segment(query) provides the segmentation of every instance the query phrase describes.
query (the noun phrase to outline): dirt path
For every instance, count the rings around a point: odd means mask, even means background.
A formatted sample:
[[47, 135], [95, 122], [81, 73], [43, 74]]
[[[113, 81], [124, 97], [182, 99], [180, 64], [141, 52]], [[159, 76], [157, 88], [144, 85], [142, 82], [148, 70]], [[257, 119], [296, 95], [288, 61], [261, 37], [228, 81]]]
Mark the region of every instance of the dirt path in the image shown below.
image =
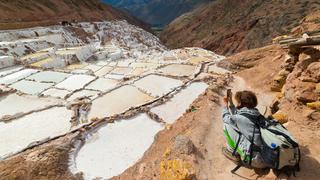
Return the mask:
[[[221, 179], [223, 176], [223, 179], [256, 179], [260, 177], [252, 170], [246, 169], [247, 168], [242, 168], [237, 171], [237, 175], [230, 173], [230, 172], [236, 165], [222, 155], [221, 150], [225, 143], [225, 140], [222, 131], [223, 127], [221, 118], [221, 114], [223, 107], [219, 106], [214, 113], [214, 117], [212, 121], [210, 130], [206, 138], [205, 143], [205, 147], [208, 152], [206, 160], [200, 163], [202, 171], [201, 170], [200, 179], [205, 179], [212, 180]], [[253, 89], [248, 86], [244, 79], [236, 76], [233, 83], [230, 84], [230, 87], [234, 93], [235, 92], [241, 90], [252, 90], [256, 92], [260, 103], [258, 108], [260, 112], [264, 112], [266, 106], [272, 102], [273, 96], [268, 94], [263, 93]], [[268, 179], [266, 176], [264, 179]], [[222, 102], [222, 99], [219, 100]]]

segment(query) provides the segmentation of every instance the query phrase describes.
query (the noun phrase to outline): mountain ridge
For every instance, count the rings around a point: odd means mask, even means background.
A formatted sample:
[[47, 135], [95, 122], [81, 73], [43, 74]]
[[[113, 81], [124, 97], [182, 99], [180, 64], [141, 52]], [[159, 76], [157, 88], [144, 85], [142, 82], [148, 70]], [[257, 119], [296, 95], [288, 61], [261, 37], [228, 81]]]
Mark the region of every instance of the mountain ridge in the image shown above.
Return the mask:
[[27, 1], [21, 0], [0, 0], [0, 29], [15, 29], [32, 27], [39, 26], [44, 26], [57, 24], [63, 21], [91, 21], [114, 20], [126, 20], [130, 23], [137, 25], [145, 29], [149, 29], [147, 25], [141, 21], [123, 12], [103, 3], [98, 0], [31, 0]]
[[119, 8], [144, 21], [145, 22], [154, 26], [158, 26], [162, 27], [168, 24], [174, 19], [180, 15], [189, 11], [203, 3], [211, 1], [209, 0], [174, 0], [176, 1], [168, 0], [122, 0], [118, 1], [114, 0], [104, 0], [103, 2], [107, 3], [115, 7]]

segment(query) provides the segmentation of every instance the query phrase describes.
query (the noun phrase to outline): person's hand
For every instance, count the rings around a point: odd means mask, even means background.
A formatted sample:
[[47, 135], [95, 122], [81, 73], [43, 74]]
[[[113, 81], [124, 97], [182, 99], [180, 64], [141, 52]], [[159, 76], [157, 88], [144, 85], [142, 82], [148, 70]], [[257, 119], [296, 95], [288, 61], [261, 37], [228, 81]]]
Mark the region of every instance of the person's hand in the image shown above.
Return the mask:
[[228, 97], [226, 96], [223, 97], [224, 106], [226, 106], [227, 108], [228, 104]]

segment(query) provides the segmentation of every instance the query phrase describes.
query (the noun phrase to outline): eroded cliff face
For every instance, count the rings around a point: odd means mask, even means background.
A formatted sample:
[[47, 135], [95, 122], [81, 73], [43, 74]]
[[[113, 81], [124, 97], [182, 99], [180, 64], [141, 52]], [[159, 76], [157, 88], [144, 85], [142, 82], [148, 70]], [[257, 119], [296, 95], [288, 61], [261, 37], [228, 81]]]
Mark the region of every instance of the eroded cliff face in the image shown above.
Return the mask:
[[102, 3], [98, 0], [48, 0], [44, 1], [32, 0], [28, 1], [18, 0], [9, 1], [5, 0], [1, 0], [0, 3], [0, 29], [14, 29], [31, 27], [52, 25], [57, 24], [63, 21], [90, 21], [113, 20], [126, 20], [131, 23], [142, 27], [147, 28], [146, 24], [122, 12]]
[[230, 54], [244, 50], [261, 47], [270, 43], [274, 37], [289, 32], [300, 23], [306, 15], [320, 8], [320, 4], [318, 0], [305, 1], [293, 0], [281, 1], [259, 0], [218, 0], [181, 16], [175, 20], [165, 28], [161, 35], [161, 40], [170, 47], [174, 48], [186, 46], [197, 46], [212, 50], [219, 53], [226, 54]]

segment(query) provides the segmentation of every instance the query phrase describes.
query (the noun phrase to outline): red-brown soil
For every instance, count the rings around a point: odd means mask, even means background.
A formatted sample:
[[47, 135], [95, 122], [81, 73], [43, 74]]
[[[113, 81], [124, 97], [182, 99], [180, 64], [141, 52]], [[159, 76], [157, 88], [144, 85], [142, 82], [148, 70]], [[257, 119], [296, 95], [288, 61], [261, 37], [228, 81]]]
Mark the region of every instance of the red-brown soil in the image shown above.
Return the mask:
[[146, 29], [149, 27], [144, 23], [134, 18], [119, 10], [115, 9], [108, 5], [102, 3], [98, 0], [27, 0], [29, 1], [21, 0], [0, 0], [0, 29], [4, 30], [11, 29], [15, 29], [32, 27], [39, 26], [45, 26], [58, 24], [63, 21], [70, 21], [68, 22], [77, 21], [90, 21], [113, 20], [127, 20], [129, 23], [137, 25]]
[[[306, 15], [320, 9], [320, 4], [318, 0], [303, 1], [299, 0], [276, 1], [266, 0], [217, 0], [198, 8], [191, 12], [181, 16], [168, 25], [161, 34], [161, 40], [170, 47], [175, 48], [189, 46], [196, 46], [205, 48], [221, 54], [227, 55], [244, 50], [260, 47], [264, 46], [272, 42], [272, 39], [280, 35], [289, 33], [292, 29], [300, 24], [300, 21], [304, 19]], [[311, 20], [313, 24], [320, 24], [319, 18]]]

